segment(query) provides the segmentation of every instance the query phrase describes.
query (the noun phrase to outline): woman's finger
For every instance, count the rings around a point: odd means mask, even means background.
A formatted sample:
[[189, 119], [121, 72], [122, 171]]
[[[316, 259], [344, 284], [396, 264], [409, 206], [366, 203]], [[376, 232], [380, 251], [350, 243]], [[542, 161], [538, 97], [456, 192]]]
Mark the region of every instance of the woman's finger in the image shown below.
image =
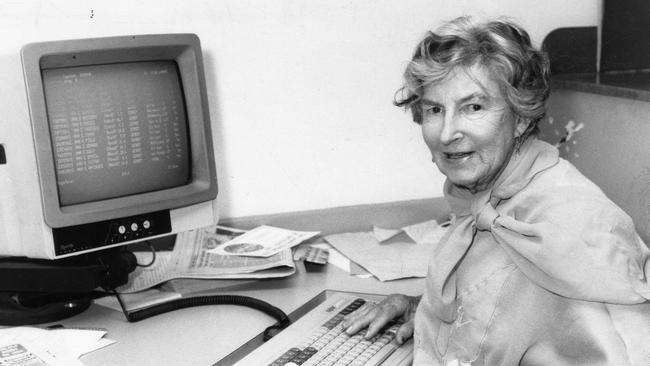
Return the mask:
[[388, 323], [395, 318], [395, 314], [393, 312], [389, 311], [385, 308], [380, 308], [381, 310], [377, 312], [376, 316], [374, 318], [370, 323], [366, 332], [363, 338], [369, 339], [378, 334], [381, 329]]
[[355, 334], [359, 331], [366, 327], [375, 319], [378, 309], [377, 305], [369, 305], [367, 308], [359, 310], [354, 313], [349, 315], [343, 322], [343, 326], [347, 333], [351, 335]]
[[397, 342], [401, 345], [402, 344], [406, 341], [413, 336], [414, 328], [414, 322], [411, 320], [401, 325], [397, 332], [396, 337]]
[[359, 324], [365, 323], [368, 317], [368, 313], [372, 311], [374, 307], [374, 305], [367, 304], [352, 313], [345, 316], [342, 322], [343, 328], [348, 328], [353, 325], [356, 327]]

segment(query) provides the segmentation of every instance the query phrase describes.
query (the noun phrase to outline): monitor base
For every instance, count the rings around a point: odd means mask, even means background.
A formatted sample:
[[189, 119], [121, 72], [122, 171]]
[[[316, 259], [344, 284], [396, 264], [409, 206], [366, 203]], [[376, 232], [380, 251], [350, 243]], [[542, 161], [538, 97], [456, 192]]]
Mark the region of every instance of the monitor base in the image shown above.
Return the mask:
[[66, 295], [58, 294], [54, 295], [32, 294], [25, 294], [6, 292], [0, 292], [0, 325], [11, 326], [15, 326], [30, 325], [56, 322], [78, 314], [86, 310], [90, 305], [92, 301], [92, 294], [82, 294]]
[[80, 313], [88, 308], [95, 297], [104, 293], [96, 290], [110, 291], [128, 282], [129, 273], [136, 268], [137, 262], [133, 253], [123, 248], [114, 248], [109, 250], [58, 260], [46, 260], [12, 257], [0, 258], [0, 325], [18, 326], [54, 322]]

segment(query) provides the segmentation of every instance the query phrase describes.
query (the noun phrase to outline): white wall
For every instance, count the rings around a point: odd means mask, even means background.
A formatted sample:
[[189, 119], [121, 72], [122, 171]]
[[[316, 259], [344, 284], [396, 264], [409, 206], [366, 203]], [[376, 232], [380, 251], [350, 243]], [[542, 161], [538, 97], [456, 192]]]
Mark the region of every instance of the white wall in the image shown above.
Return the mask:
[[416, 125], [410, 123], [410, 116], [391, 105], [394, 92], [401, 85], [401, 72], [414, 47], [424, 32], [440, 22], [461, 15], [489, 16], [506, 15], [524, 25], [538, 45], [552, 29], [568, 26], [590, 26], [598, 23], [601, 0], [509, 0], [497, 2], [488, 0], [197, 0], [166, 1], [93, 0], [59, 1], [0, 1], [0, 56], [17, 53], [22, 44], [34, 41], [145, 33], [190, 32], [198, 34], [203, 43], [219, 174], [221, 217], [231, 217], [433, 197], [440, 196], [443, 178], [431, 162]]

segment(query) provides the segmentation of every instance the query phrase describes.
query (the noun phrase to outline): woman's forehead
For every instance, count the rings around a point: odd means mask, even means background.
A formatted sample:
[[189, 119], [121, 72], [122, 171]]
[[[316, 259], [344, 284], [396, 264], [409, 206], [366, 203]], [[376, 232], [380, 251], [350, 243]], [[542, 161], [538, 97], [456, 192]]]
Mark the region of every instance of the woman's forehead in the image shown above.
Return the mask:
[[432, 83], [424, 87], [423, 94], [423, 99], [435, 102], [442, 102], [442, 99], [452, 101], [459, 101], [467, 99], [472, 96], [476, 97], [493, 98], [501, 98], [502, 94], [499, 84], [490, 71], [488, 67], [478, 64], [469, 67], [459, 66], [450, 71], [446, 77], [438, 82]]

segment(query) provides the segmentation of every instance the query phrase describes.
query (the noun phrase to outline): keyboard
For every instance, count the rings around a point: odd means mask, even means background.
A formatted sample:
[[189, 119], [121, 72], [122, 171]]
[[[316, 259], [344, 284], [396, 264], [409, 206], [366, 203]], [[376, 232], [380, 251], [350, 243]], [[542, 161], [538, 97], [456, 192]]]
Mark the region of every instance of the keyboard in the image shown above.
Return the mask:
[[384, 296], [376, 295], [329, 291], [326, 299], [287, 328], [242, 359], [235, 365], [242, 366], [248, 365], [287, 366], [394, 366], [411, 365], [413, 356], [413, 345], [411, 340], [402, 345], [398, 345], [395, 339], [396, 332], [401, 324], [397, 322], [388, 323], [378, 335], [368, 340], [364, 339], [365, 330], [351, 336], [345, 333], [341, 323], [345, 316], [380, 301]]

